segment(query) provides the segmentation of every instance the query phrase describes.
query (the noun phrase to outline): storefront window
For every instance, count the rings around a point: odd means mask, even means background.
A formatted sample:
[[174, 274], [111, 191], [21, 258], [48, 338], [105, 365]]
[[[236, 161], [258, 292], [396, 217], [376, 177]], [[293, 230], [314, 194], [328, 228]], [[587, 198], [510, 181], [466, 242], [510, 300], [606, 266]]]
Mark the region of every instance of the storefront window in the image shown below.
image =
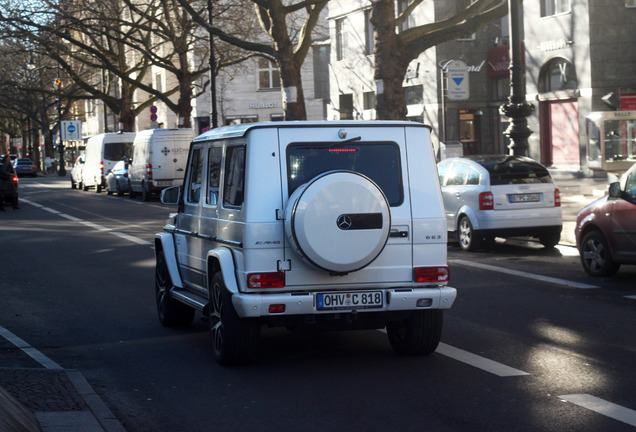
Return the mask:
[[636, 113], [628, 111], [591, 112], [586, 118], [586, 125], [588, 160], [590, 167], [606, 169], [620, 170], [629, 168], [636, 160]]

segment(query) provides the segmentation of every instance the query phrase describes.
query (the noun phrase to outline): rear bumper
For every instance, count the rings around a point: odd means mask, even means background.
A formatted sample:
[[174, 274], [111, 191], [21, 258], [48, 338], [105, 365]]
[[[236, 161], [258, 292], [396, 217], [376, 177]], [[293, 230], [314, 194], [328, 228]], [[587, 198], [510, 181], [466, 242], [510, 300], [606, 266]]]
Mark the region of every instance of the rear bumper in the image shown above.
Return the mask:
[[[240, 317], [244, 318], [269, 317], [297, 315], [320, 315], [350, 312], [352, 309], [343, 309], [323, 311], [317, 310], [315, 302], [315, 293], [288, 293], [266, 294], [251, 294], [239, 293], [232, 296], [233, 305]], [[430, 288], [380, 289], [384, 294], [385, 302], [383, 308], [363, 309], [357, 309], [357, 313], [376, 312], [389, 312], [410, 311], [432, 309], [450, 309], [457, 295], [456, 289], [451, 287], [437, 287]], [[269, 313], [269, 305], [284, 305], [284, 313]], [[422, 299], [430, 300], [425, 307], [418, 307], [417, 302]]]
[[538, 237], [545, 235], [560, 234], [562, 230], [562, 225], [557, 225], [555, 226], [525, 227], [509, 228], [501, 228], [485, 230], [475, 230], [485, 236], [492, 237], [521, 237], [525, 236]]

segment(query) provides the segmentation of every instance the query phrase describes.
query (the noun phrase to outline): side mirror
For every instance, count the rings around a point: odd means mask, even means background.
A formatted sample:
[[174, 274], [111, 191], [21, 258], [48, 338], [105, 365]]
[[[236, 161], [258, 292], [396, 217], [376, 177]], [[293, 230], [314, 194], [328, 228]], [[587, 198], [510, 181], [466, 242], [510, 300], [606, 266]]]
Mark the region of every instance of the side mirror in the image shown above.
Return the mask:
[[617, 198], [621, 197], [621, 193], [620, 184], [619, 182], [614, 182], [609, 185], [609, 197], [613, 198]]
[[161, 203], [168, 205], [175, 205], [179, 203], [181, 191], [181, 186], [174, 186], [169, 188], [165, 189], [161, 192]]

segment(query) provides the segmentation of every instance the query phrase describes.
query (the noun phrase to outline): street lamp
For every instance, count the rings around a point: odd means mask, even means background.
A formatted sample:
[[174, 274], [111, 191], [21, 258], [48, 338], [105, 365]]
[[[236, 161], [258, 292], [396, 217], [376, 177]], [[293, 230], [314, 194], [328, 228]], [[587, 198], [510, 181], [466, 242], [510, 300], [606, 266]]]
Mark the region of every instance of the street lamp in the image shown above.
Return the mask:
[[520, 0], [508, 0], [509, 12], [510, 56], [510, 95], [507, 102], [500, 107], [500, 113], [512, 119], [504, 134], [510, 138], [511, 142], [509, 147], [511, 155], [518, 155], [527, 156], [529, 147], [528, 142], [528, 138], [532, 133], [528, 126], [527, 117], [532, 114], [534, 110], [534, 106], [526, 101], [524, 69], [521, 59], [521, 51]]
[[61, 97], [62, 97], [61, 90], [61, 84], [62, 82], [59, 76], [59, 68], [58, 71], [58, 75], [55, 81], [55, 85], [57, 86], [58, 94], [58, 104], [57, 108], [58, 112], [58, 141], [59, 163], [59, 167], [58, 176], [66, 176], [66, 172], [64, 164], [64, 148], [62, 138], [62, 120]]

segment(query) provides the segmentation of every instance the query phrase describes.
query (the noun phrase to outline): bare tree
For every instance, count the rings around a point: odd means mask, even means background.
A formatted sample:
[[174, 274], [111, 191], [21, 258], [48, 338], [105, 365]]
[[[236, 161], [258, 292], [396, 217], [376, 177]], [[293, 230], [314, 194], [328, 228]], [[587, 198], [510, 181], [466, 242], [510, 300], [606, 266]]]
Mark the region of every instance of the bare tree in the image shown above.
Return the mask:
[[191, 15], [196, 22], [218, 39], [247, 51], [254, 52], [278, 65], [284, 110], [286, 120], [302, 120], [307, 118], [301, 74], [301, 69], [312, 43], [312, 34], [326, 5], [328, 0], [303, 0], [287, 4], [281, 0], [245, 0], [247, 5], [251, 5], [262, 30], [259, 34], [249, 37], [238, 36], [222, 26], [210, 25], [204, 13], [204, 9], [197, 9], [187, 0], [177, 0]]
[[396, 31], [408, 18], [414, 10], [424, 0], [414, 0], [400, 13], [395, 13], [395, 0], [371, 0], [372, 5], [371, 22], [374, 26], [375, 38], [375, 60], [374, 77], [377, 84], [376, 113], [378, 119], [393, 120], [402, 120], [406, 118], [407, 111], [402, 84], [410, 62], [426, 50], [441, 43], [474, 33], [481, 27], [508, 14], [507, 0], [476, 0], [464, 8], [459, 8], [455, 15], [439, 21], [414, 27], [401, 32]]

